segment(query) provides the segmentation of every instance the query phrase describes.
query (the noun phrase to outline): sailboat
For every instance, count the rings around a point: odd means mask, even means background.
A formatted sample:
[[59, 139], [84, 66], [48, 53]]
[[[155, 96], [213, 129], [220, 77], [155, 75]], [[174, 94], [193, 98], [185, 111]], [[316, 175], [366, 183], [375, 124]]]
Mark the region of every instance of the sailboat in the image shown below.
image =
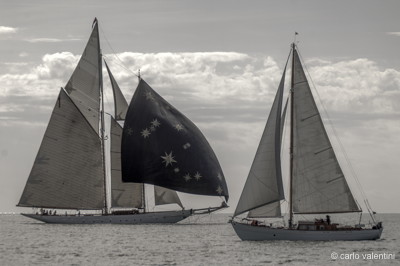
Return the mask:
[[[121, 144], [123, 129], [122, 125], [128, 109], [128, 105], [118, 85], [106, 62], [105, 64], [111, 81], [114, 97], [114, 117], [110, 117], [110, 138], [106, 136], [102, 66], [102, 57], [100, 46], [99, 26], [96, 18], [92, 26], [92, 32], [84, 51], [76, 67], [65, 88], [61, 88], [40, 147], [21, 197], [17, 206], [24, 207], [30, 207], [40, 209], [35, 213], [22, 215], [47, 223], [76, 224], [94, 224], [103, 223], [126, 224], [161, 223], [176, 223], [194, 214], [200, 214], [209, 213], [226, 207], [225, 202], [217, 207], [185, 210], [176, 191], [166, 187], [154, 186], [154, 198], [155, 205], [159, 205], [175, 203], [181, 206], [181, 210], [165, 211], [149, 211], [146, 207], [145, 187], [144, 183], [124, 183], [121, 174]], [[111, 169], [111, 178], [108, 182], [106, 167]], [[110, 153], [108, 155], [106, 138], [109, 140]], [[199, 156], [210, 156], [199, 152]], [[129, 128], [135, 133], [137, 128]], [[225, 179], [224, 183], [227, 194]], [[110, 162], [109, 166], [105, 165]]]
[[[293, 43], [272, 107], [253, 162], [231, 223], [236, 233], [240, 239], [257, 241], [266, 240], [372, 240], [379, 239], [383, 230], [382, 222], [376, 222], [370, 207], [366, 204], [373, 221], [370, 227], [366, 228], [365, 225], [359, 223], [354, 226], [347, 226], [332, 222], [329, 214], [340, 213], [362, 213], [362, 209], [353, 196], [335, 154], [314, 99], [299, 56], [297, 44]], [[289, 218], [287, 226], [275, 226], [260, 219], [282, 217], [281, 202], [285, 199], [282, 176], [281, 162], [282, 134], [288, 101], [282, 109], [285, 75], [290, 56], [292, 60], [290, 100], [290, 142], [289, 201]], [[323, 215], [327, 216], [309, 221], [295, 220], [295, 215]], [[247, 217], [242, 218], [238, 216], [247, 213]]]

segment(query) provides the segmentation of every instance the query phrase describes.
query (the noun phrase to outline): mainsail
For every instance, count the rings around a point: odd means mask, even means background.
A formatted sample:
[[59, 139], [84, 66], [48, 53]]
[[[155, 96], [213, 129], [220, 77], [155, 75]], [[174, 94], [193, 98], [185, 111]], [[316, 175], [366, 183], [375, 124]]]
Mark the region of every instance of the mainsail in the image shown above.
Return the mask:
[[104, 171], [102, 165], [102, 156], [99, 136], [83, 115], [75, 104], [62, 88], [54, 108], [47, 128], [33, 166], [24, 190], [19, 202], [18, 206], [27, 207], [41, 207], [71, 209], [101, 209], [104, 205]]
[[122, 141], [122, 177], [124, 182], [148, 183], [168, 188], [174, 190], [193, 194], [217, 196], [225, 196], [226, 200], [230, 197], [223, 173], [215, 154], [200, 130], [187, 118], [155, 92], [145, 81], [141, 79], [129, 107], [124, 126]]
[[356, 212], [360, 210], [353, 197], [336, 157], [328, 137], [305, 75], [296, 48], [293, 53], [293, 104], [294, 122], [293, 165], [293, 170], [292, 201], [294, 213], [324, 213], [347, 212]]
[[99, 137], [100, 89], [101, 66], [98, 24], [95, 23], [89, 40], [77, 66], [65, 88], [61, 90], [26, 185], [18, 206], [31, 207], [42, 207], [72, 209], [100, 209], [104, 207], [105, 200], [103, 155], [101, 141]]
[[[280, 156], [281, 152], [281, 122], [282, 104], [286, 67], [285, 67], [269, 116], [252, 165], [238, 204], [234, 214], [236, 216], [242, 213], [259, 208], [256, 214], [265, 213], [268, 217], [272, 211], [280, 217], [280, 206], [279, 201], [284, 198], [281, 169], [281, 160]], [[273, 206], [267, 206], [271, 204]]]

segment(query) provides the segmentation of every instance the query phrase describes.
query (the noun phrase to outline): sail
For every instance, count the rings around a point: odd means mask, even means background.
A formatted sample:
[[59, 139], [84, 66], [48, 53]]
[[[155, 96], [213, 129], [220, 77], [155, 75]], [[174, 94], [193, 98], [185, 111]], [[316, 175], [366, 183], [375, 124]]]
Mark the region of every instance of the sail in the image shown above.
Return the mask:
[[360, 211], [349, 188], [331, 145], [305, 75], [297, 51], [294, 49], [293, 98], [294, 110], [293, 157], [292, 203], [294, 213], [327, 213]]
[[235, 211], [234, 216], [240, 215], [242, 213], [267, 205], [271, 203], [278, 202], [284, 198], [281, 169], [281, 160], [280, 156], [281, 152], [281, 122], [282, 104], [286, 67], [285, 67], [268, 119], [258, 147], [256, 154], [239, 201]]
[[100, 82], [101, 60], [98, 26], [97, 21], [94, 25], [90, 38], [76, 68], [73, 73], [65, 88], [71, 98], [96, 132], [100, 131], [99, 130], [100, 95]]
[[172, 204], [175, 203], [179, 205], [182, 209], [184, 208], [176, 191], [161, 187], [157, 186], [154, 186], [155, 204], [156, 205]]
[[110, 70], [106, 62], [105, 63], [109, 76], [113, 90], [114, 100], [114, 106], [115, 116], [114, 116], [116, 120], [125, 120], [126, 113], [128, 109], [128, 104], [119, 87]]
[[111, 166], [111, 207], [130, 208], [134, 207], [137, 208], [141, 208], [143, 204], [142, 203], [142, 198], [143, 188], [142, 184], [130, 183], [123, 183], [121, 173], [121, 146], [122, 128], [115, 119], [111, 118], [111, 128], [110, 133], [111, 142], [110, 146]]
[[122, 177], [124, 182], [148, 183], [187, 193], [214, 196], [225, 196], [226, 200], [230, 197], [223, 173], [216, 156], [206, 139], [197, 127], [187, 118], [155, 92], [145, 81], [141, 78], [128, 110], [124, 126], [122, 141]]
[[252, 210], [250, 211], [249, 212], [247, 217], [250, 218], [257, 218], [276, 217], [280, 217], [282, 216], [281, 211], [281, 205], [280, 201], [277, 201]]
[[61, 89], [58, 99], [56, 103], [29, 177], [18, 205], [24, 207], [41, 207], [71, 209], [101, 209], [104, 205], [104, 173], [102, 165], [102, 160], [101, 145], [99, 137], [68, 95]]

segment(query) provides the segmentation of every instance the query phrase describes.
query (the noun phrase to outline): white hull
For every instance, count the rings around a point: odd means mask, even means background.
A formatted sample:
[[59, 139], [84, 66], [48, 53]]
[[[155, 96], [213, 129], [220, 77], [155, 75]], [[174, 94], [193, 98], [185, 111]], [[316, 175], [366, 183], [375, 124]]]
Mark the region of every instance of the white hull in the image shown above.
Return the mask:
[[320, 230], [316, 231], [299, 230], [283, 228], [273, 228], [262, 226], [253, 226], [249, 224], [245, 224], [232, 221], [232, 225], [236, 233], [241, 240], [255, 241], [272, 240], [289, 240], [312, 241], [338, 241], [361, 240], [375, 240], [380, 238], [383, 228], [377, 229], [348, 230], [324, 231]]
[[170, 223], [176, 223], [192, 215], [192, 210], [182, 210], [180, 211], [176, 211], [154, 212], [135, 214], [123, 215], [84, 215], [76, 216], [70, 215], [66, 216], [60, 215], [49, 215], [27, 214], [21, 214], [27, 217], [35, 219], [46, 223], [65, 224], [137, 224]]

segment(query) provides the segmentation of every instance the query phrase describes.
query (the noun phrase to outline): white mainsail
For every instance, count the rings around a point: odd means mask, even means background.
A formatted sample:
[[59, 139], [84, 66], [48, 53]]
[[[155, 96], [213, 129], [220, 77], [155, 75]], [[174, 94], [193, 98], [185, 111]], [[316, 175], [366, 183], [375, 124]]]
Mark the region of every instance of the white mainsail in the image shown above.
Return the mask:
[[77, 66], [65, 88], [71, 98], [78, 107], [81, 112], [89, 122], [95, 131], [99, 132], [100, 97], [100, 83], [101, 59], [99, 38], [98, 25], [99, 24], [95, 23], [90, 37], [83, 53]]
[[284, 199], [283, 185], [282, 182], [280, 153], [281, 145], [281, 120], [282, 104], [286, 66], [274, 101], [259, 145], [252, 165], [242, 193], [235, 211], [234, 216], [236, 216], [240, 214]]
[[47, 128], [26, 185], [18, 205], [24, 207], [41, 207], [71, 209], [101, 209], [104, 205], [104, 182], [103, 184], [104, 173], [102, 165], [102, 155], [100, 141], [98, 134], [92, 127], [74, 103], [62, 88], [54, 108]]
[[361, 210], [354, 199], [335, 155], [328, 137], [305, 75], [297, 51], [294, 50], [293, 83], [294, 127], [293, 160], [292, 201], [294, 213], [324, 213], [347, 212], [356, 212]]
[[115, 119], [111, 118], [111, 136], [110, 134], [111, 142], [111, 156], [111, 207], [130, 208], [140, 208], [143, 206], [142, 199], [143, 188], [142, 184], [132, 183], [123, 183], [121, 173], [121, 144], [122, 128]]

